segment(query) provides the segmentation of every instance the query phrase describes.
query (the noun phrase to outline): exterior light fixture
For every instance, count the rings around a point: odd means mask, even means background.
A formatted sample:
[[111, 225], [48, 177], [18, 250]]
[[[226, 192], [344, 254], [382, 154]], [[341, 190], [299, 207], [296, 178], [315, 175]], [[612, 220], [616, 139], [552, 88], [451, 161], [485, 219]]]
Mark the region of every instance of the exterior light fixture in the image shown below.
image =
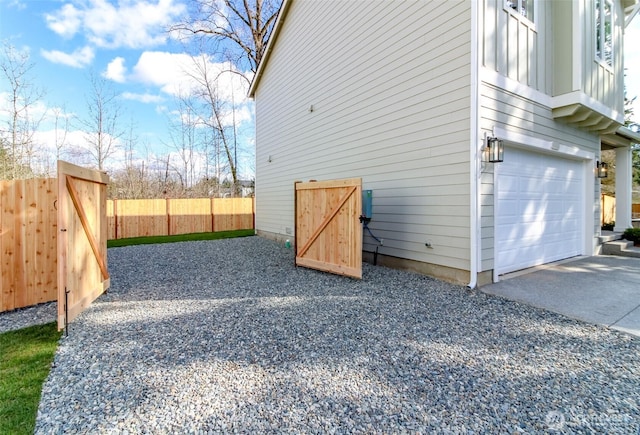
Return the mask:
[[503, 162], [504, 156], [504, 146], [503, 141], [495, 137], [486, 137], [486, 152], [485, 156], [487, 162], [496, 163]]
[[596, 163], [596, 167], [597, 177], [601, 179], [609, 177], [608, 176], [608, 170], [609, 168], [607, 163], [598, 161]]

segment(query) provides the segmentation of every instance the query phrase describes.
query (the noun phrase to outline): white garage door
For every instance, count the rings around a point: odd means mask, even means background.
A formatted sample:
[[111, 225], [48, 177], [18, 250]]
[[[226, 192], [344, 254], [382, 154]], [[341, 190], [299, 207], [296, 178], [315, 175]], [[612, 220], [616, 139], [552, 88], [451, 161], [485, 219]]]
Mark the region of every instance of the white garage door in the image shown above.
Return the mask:
[[505, 151], [505, 161], [497, 164], [496, 189], [496, 267], [498, 275], [578, 255], [582, 253], [583, 239], [583, 174], [581, 162], [517, 149], [510, 148]]

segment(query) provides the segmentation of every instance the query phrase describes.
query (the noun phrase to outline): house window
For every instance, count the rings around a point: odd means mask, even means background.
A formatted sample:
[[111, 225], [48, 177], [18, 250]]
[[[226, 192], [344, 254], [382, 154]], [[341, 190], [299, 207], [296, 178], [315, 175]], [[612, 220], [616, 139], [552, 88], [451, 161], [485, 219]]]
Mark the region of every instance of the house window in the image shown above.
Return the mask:
[[611, 0], [596, 0], [595, 3], [596, 59], [607, 64], [612, 67], [613, 63], [613, 5]]
[[514, 11], [518, 13], [532, 22], [534, 22], [534, 0], [505, 0], [505, 8]]

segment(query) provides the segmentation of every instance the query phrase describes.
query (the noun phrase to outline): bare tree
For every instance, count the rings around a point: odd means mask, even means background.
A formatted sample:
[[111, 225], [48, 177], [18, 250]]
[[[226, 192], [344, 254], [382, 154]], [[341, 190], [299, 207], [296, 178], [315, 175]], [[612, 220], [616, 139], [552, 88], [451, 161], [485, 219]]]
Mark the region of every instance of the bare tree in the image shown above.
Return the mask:
[[198, 130], [200, 122], [200, 118], [194, 110], [190, 96], [181, 95], [177, 99], [177, 103], [178, 109], [175, 118], [170, 120], [170, 130], [171, 148], [173, 148], [178, 159], [178, 164], [171, 165], [179, 178], [183, 193], [184, 195], [194, 185], [197, 176], [196, 171], [196, 161], [198, 152], [199, 144]]
[[136, 199], [145, 197], [145, 181], [146, 170], [144, 160], [136, 159], [136, 147], [138, 143], [138, 138], [135, 132], [135, 123], [132, 117], [129, 123], [128, 129], [126, 134], [123, 138], [125, 164], [123, 169], [119, 171], [111, 177], [115, 189], [114, 194], [119, 198]]
[[31, 74], [35, 65], [30, 60], [28, 51], [17, 49], [5, 40], [2, 45], [0, 68], [3, 80], [8, 86], [6, 106], [1, 108], [6, 115], [6, 129], [0, 130], [1, 144], [3, 148], [3, 158], [0, 177], [14, 179], [32, 176], [31, 162], [36, 152], [34, 136], [45, 114], [44, 110], [37, 111], [36, 104], [41, 101], [44, 96], [44, 91], [35, 86]]
[[183, 22], [173, 26], [170, 30], [176, 32], [189, 35], [203, 35], [210, 38], [215, 45], [215, 51], [230, 59], [242, 70], [249, 70], [254, 74], [264, 54], [269, 37], [281, 6], [282, 0], [194, 0], [189, 3], [191, 7], [188, 15]]
[[[200, 85], [197, 94], [204, 106], [208, 106], [208, 113], [201, 112], [210, 132], [209, 136], [210, 148], [214, 150], [215, 165], [218, 183], [222, 182], [220, 162], [223, 162], [224, 169], [230, 177], [233, 191], [237, 194], [239, 185], [238, 174], [238, 136], [239, 128], [236, 116], [236, 104], [238, 95], [234, 94], [232, 86], [230, 102], [227, 94], [221, 92], [223, 84], [217, 79], [220, 74], [233, 74], [241, 77], [247, 86], [256, 72], [259, 64], [265, 53], [267, 45], [283, 0], [191, 0], [188, 13], [181, 23], [175, 25], [169, 30], [183, 37], [193, 55], [196, 71], [192, 78]], [[210, 71], [211, 65], [202, 53], [206, 53], [213, 59], [226, 62], [223, 71]]]
[[63, 157], [64, 149], [67, 145], [67, 137], [70, 127], [71, 117], [66, 111], [64, 107], [56, 107], [50, 110], [53, 118], [54, 126], [54, 134], [55, 156], [56, 160], [60, 160]]
[[[196, 110], [199, 114], [201, 121], [210, 133], [208, 136], [213, 143], [213, 148], [215, 152], [215, 161], [216, 179], [221, 183], [222, 177], [222, 171], [228, 169], [234, 188], [238, 185], [236, 141], [235, 112], [235, 107], [230, 108], [219, 95], [218, 87], [220, 75], [229, 73], [213, 68], [207, 55], [192, 56], [194, 69], [187, 73], [196, 85], [192, 90], [192, 96], [199, 105]], [[232, 105], [236, 102], [232, 101]]]
[[116, 93], [109, 87], [109, 83], [103, 78], [90, 74], [91, 94], [87, 96], [87, 113], [85, 118], [81, 119], [81, 126], [85, 133], [85, 137], [88, 147], [82, 152], [87, 154], [92, 164], [99, 170], [105, 170], [105, 161], [118, 150], [120, 138], [124, 135], [124, 131], [120, 129], [119, 122], [121, 111], [121, 107], [117, 99]]

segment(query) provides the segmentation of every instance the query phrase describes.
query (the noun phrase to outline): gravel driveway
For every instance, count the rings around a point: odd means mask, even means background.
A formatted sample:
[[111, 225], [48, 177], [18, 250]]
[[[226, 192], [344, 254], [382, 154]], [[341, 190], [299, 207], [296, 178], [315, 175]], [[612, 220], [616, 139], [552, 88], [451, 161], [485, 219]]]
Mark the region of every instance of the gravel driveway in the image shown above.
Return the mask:
[[62, 339], [51, 373], [45, 384], [38, 414], [36, 433], [206, 433], [210, 432], [377, 433], [404, 432], [440, 433], [536, 433], [557, 429], [567, 433], [637, 433], [640, 426], [640, 339], [415, 274], [365, 264], [361, 281], [293, 267], [293, 250], [258, 237], [227, 240], [127, 247], [108, 250], [112, 288], [72, 323], [68, 337]]

